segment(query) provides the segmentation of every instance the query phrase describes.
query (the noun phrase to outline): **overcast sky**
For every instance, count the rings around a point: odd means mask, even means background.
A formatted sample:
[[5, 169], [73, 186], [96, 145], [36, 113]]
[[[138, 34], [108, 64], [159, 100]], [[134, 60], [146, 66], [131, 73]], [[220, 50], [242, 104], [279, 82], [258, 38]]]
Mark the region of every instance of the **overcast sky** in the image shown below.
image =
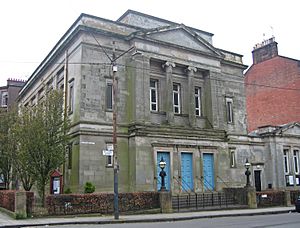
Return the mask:
[[244, 64], [252, 65], [252, 51], [255, 44], [274, 35], [278, 45], [280, 55], [300, 60], [300, 31], [299, 27], [300, 17], [300, 0], [294, 0], [192, 0], [106, 0], [9, 0], [0, 2], [0, 27], [1, 31], [0, 42], [0, 86], [6, 85], [6, 79], [11, 78], [25, 79], [29, 77], [40, 63], [81, 13], [85, 13], [112, 20], [116, 20], [128, 9], [134, 10], [203, 30], [214, 34], [213, 43], [215, 47], [244, 55]]

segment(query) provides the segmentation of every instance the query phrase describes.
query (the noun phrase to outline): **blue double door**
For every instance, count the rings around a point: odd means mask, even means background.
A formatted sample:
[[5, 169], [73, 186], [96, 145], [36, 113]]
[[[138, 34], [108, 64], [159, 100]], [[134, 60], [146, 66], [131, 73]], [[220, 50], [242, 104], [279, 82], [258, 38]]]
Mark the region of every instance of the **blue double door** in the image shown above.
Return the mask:
[[214, 175], [214, 158], [213, 154], [209, 153], [204, 153], [203, 156], [203, 180], [204, 190], [214, 190], [215, 186]]
[[182, 152], [181, 155], [181, 185], [182, 191], [192, 191], [194, 190], [194, 186], [193, 167], [193, 155], [192, 153], [188, 153]]
[[[194, 191], [194, 185], [193, 162], [193, 153], [183, 152], [181, 154], [181, 185], [182, 191]], [[214, 190], [215, 186], [214, 173], [214, 155], [211, 153], [203, 153], [203, 180], [204, 190]], [[162, 157], [165, 162], [166, 162], [166, 166], [164, 170], [166, 173], [165, 182], [165, 186], [168, 192], [171, 188], [171, 184], [170, 153], [162, 151], [163, 152], [157, 152], [157, 190], [160, 190], [161, 186], [161, 179], [159, 175], [161, 170], [159, 166], [159, 163]]]
[[[192, 191], [194, 190], [193, 171], [193, 158], [192, 153], [181, 153], [181, 178], [182, 176], [181, 183], [181, 187], [183, 191]], [[160, 190], [161, 186], [161, 179], [159, 175], [161, 170], [159, 166], [159, 162], [160, 162], [162, 157], [165, 162], [166, 162], [166, 166], [164, 170], [166, 173], [165, 182], [165, 186], [168, 191], [169, 191], [171, 186], [170, 179], [171, 181], [170, 174], [170, 153], [168, 152], [157, 152], [157, 181], [157, 190]]]

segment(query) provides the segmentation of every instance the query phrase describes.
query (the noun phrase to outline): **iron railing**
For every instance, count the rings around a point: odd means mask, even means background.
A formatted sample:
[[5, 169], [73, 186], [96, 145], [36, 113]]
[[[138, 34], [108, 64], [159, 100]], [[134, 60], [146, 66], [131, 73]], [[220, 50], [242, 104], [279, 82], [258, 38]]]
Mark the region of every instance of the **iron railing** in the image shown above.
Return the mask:
[[226, 208], [231, 205], [235, 205], [237, 204], [235, 200], [234, 201], [234, 197], [230, 196], [224, 192], [205, 192], [201, 193], [198, 193], [180, 194], [172, 196], [172, 207], [178, 211], [182, 209], [192, 209], [197, 210], [209, 207], [213, 207]]

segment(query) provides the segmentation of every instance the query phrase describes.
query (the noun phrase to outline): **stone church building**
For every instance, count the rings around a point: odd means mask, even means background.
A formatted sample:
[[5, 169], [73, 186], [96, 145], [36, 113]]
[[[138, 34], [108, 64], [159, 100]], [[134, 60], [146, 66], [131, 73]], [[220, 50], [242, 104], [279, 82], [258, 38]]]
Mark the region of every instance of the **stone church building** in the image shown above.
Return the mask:
[[39, 101], [46, 91], [53, 89], [64, 89], [67, 93], [67, 112], [72, 124], [70, 132], [72, 139], [69, 145], [65, 167], [63, 171], [64, 181], [64, 188], [69, 188], [74, 192], [82, 192], [84, 183], [89, 181], [96, 185], [96, 192], [111, 192], [113, 188], [113, 170], [112, 157], [102, 153], [112, 148], [113, 117], [112, 58], [116, 57], [118, 87], [116, 92], [119, 177], [119, 192], [148, 191], [157, 191], [161, 184], [159, 176], [160, 169], [158, 163], [162, 156], [166, 162], [166, 188], [174, 193], [183, 192], [202, 192], [208, 190], [218, 191], [227, 186], [235, 187], [244, 186], [246, 181], [244, 164], [247, 158], [253, 165], [250, 171], [260, 170], [261, 189], [266, 189], [272, 176], [265, 168], [268, 161], [263, 140], [255, 136], [247, 137], [246, 104], [243, 71], [248, 67], [243, 64], [241, 55], [215, 47], [212, 42], [213, 34], [198, 29], [134, 11], [128, 10], [118, 20], [113, 21], [89, 15], [83, 14], [76, 20], [34, 72], [20, 93], [19, 99], [22, 105], [32, 105]]

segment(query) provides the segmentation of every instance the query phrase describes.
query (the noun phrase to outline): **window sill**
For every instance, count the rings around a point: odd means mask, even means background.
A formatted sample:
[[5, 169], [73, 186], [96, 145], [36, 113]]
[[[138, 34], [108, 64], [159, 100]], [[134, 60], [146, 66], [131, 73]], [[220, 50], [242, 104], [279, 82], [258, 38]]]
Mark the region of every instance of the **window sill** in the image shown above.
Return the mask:
[[166, 115], [166, 112], [160, 111], [150, 111], [151, 114], [164, 115]]
[[188, 114], [174, 113], [174, 116], [184, 117], [188, 117], [189, 115]]

